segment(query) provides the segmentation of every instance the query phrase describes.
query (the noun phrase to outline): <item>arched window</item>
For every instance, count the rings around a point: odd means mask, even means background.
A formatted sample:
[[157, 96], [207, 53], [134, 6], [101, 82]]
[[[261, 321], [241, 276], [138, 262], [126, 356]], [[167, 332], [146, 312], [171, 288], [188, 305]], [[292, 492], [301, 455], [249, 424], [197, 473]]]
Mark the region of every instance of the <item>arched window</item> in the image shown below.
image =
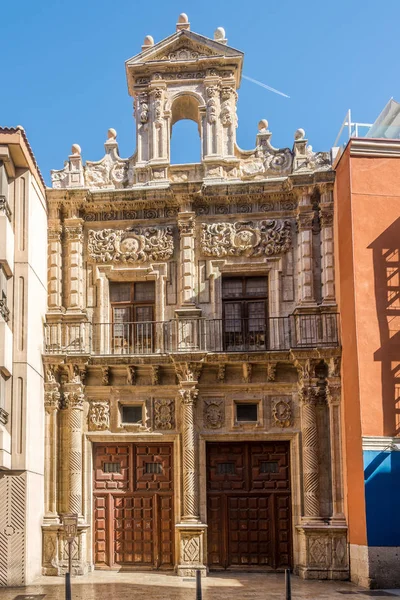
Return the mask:
[[199, 104], [197, 99], [190, 95], [181, 95], [173, 103], [171, 109], [171, 126], [170, 149], [170, 164], [178, 164], [201, 163], [200, 117], [199, 112]]

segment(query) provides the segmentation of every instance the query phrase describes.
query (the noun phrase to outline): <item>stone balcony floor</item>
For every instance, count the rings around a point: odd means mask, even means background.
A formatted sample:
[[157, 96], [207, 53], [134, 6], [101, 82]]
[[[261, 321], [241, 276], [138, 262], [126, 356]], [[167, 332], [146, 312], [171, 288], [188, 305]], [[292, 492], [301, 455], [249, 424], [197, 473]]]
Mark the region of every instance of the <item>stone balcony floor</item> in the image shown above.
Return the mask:
[[[130, 572], [96, 571], [85, 576], [72, 578], [72, 600], [96, 600], [100, 598], [125, 600], [195, 600], [195, 579], [181, 578], [171, 574], [148, 572]], [[203, 600], [265, 600], [269, 598], [285, 600], [284, 574], [233, 573], [213, 574], [202, 580]], [[292, 599], [308, 599], [313, 600], [331, 598], [343, 600], [348, 596], [350, 600], [367, 600], [368, 596], [379, 597], [400, 597], [400, 590], [370, 591], [359, 588], [349, 582], [321, 581], [305, 581], [292, 576]], [[0, 588], [0, 600], [34, 600], [42, 600], [44, 594], [45, 600], [64, 600], [64, 579], [57, 577], [40, 577], [35, 583], [27, 587], [9, 588]]]

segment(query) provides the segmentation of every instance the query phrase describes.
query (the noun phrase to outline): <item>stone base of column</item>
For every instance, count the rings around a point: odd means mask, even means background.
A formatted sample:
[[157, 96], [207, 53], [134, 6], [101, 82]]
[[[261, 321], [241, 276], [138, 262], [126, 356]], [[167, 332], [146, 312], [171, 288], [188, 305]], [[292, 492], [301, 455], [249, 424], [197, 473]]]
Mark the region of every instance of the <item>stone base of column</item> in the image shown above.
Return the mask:
[[[64, 537], [63, 527], [59, 524], [49, 525], [42, 525], [43, 541], [42, 574], [45, 575], [62, 576], [68, 571], [68, 544]], [[84, 575], [91, 571], [93, 567], [86, 561], [87, 551], [87, 535], [88, 525], [78, 525], [78, 535], [72, 546], [72, 575]]]
[[207, 575], [207, 567], [205, 563], [205, 546], [204, 541], [207, 525], [202, 523], [181, 523], [176, 525], [177, 532], [179, 537], [179, 559], [177, 567], [177, 574], [182, 577], [195, 577], [196, 571], [200, 569], [202, 577]]
[[299, 564], [296, 570], [299, 576], [304, 579], [348, 580], [349, 576], [349, 566], [347, 536], [347, 527], [334, 526], [330, 525], [301, 525], [296, 528], [299, 535], [300, 557]]

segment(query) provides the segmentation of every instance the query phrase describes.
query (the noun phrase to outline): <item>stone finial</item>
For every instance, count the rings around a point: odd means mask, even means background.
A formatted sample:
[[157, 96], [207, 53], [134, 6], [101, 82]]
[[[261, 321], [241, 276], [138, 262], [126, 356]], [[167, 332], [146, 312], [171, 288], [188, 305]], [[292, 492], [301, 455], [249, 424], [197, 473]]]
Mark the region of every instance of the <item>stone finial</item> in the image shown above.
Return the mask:
[[260, 132], [264, 132], [268, 131], [268, 121], [265, 119], [261, 119], [258, 124], [258, 131]]
[[187, 14], [183, 13], [181, 13], [178, 18], [178, 21], [176, 25], [176, 29], [177, 31], [186, 30], [190, 30], [190, 25]]
[[227, 43], [226, 35], [225, 30], [223, 27], [218, 27], [214, 32], [214, 40], [226, 45]]
[[107, 139], [104, 145], [105, 146], [105, 150], [107, 154], [111, 153], [114, 149], [118, 152], [118, 143], [116, 139], [117, 135], [117, 131], [113, 128], [109, 128], [107, 134]]
[[303, 140], [305, 137], [305, 130], [301, 128], [300, 128], [298, 129], [297, 129], [294, 135], [295, 142], [296, 141]]
[[153, 46], [154, 46], [154, 38], [150, 35], [146, 35], [142, 46], [142, 51], [143, 51]]
[[80, 156], [81, 154], [81, 149], [80, 145], [76, 144], [73, 144], [71, 150], [71, 155], [76, 156]]

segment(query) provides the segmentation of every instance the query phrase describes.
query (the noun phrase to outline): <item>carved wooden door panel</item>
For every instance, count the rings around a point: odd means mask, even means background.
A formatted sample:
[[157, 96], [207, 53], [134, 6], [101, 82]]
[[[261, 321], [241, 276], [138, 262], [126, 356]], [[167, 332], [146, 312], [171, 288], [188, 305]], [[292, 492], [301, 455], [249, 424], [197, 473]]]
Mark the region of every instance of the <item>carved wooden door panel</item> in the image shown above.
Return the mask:
[[291, 511], [289, 453], [289, 444], [284, 442], [207, 443], [207, 510], [208, 532], [208, 564], [210, 569], [283, 569], [291, 566]]
[[121, 565], [129, 567], [154, 568], [168, 569], [174, 566], [173, 548], [174, 544], [173, 531], [173, 468], [171, 444], [94, 444], [94, 551], [96, 568], [111, 568]]

